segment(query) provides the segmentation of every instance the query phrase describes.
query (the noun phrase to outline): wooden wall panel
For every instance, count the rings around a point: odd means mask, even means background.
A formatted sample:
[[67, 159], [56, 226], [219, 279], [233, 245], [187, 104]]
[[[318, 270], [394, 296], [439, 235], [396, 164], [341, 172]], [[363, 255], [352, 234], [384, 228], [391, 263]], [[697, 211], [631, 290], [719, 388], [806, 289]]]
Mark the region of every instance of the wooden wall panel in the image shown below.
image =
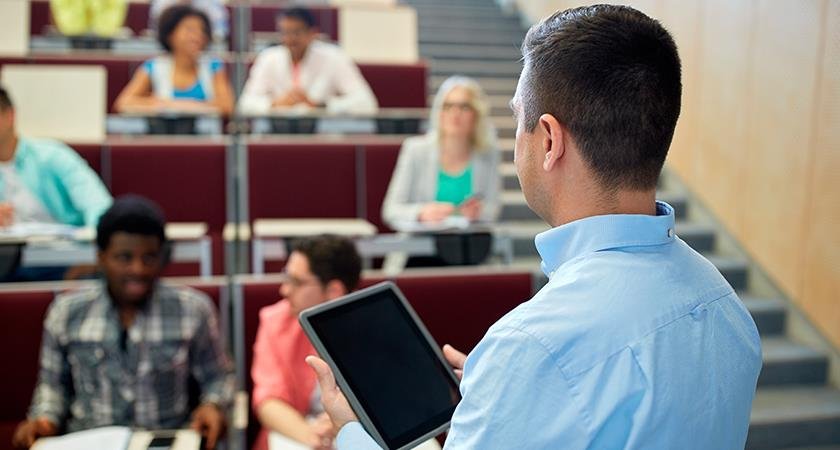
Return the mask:
[[674, 37], [681, 58], [683, 91], [681, 112], [667, 161], [667, 165], [672, 168], [688, 183], [692, 183], [695, 179], [692, 159], [697, 147], [698, 137], [701, 128], [698, 122], [698, 107], [703, 88], [701, 84], [702, 78], [702, 13], [706, 5], [700, 0], [687, 0], [677, 2], [667, 1], [662, 4], [661, 16], [657, 18]]
[[695, 188], [696, 193], [713, 209], [718, 216], [727, 218], [728, 228], [741, 234], [744, 207], [743, 184], [747, 170], [746, 163], [748, 143], [747, 126], [751, 117], [750, 103], [751, 83], [748, 77], [753, 43], [752, 35], [756, 22], [757, 2], [751, 1], [709, 0], [705, 2], [700, 59], [709, 62], [702, 67], [700, 80], [702, 95], [693, 99], [697, 102], [697, 121], [696, 146], [690, 159], [692, 179], [703, 182]]
[[806, 232], [804, 239], [803, 282], [801, 305], [812, 319], [834, 343], [840, 349], [840, 234], [840, 145], [840, 1], [832, 1], [828, 5], [824, 38], [822, 40], [824, 49], [820, 69], [820, 82], [816, 97], [816, 111], [814, 148], [815, 152], [810, 183], [810, 198], [804, 225]]
[[[747, 162], [749, 169], [745, 176], [743, 226], [737, 234], [752, 253], [776, 279], [782, 289], [795, 298], [801, 286], [802, 269], [799, 258], [802, 245], [800, 241], [804, 231], [801, 218], [804, 214], [810, 162], [809, 151], [813, 128], [813, 104], [820, 45], [823, 2], [782, 2], [763, 0], [759, 4], [755, 51], [749, 76], [753, 87], [748, 108], [754, 114], [750, 123]], [[706, 184], [715, 180], [703, 180]]]

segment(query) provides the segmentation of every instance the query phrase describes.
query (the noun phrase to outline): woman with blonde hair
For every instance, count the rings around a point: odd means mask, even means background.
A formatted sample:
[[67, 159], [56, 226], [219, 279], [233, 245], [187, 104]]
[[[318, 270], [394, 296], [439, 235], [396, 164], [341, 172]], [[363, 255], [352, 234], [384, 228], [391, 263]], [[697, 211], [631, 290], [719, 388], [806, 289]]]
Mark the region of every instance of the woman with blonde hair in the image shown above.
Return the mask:
[[433, 102], [428, 133], [424, 135], [405, 139], [382, 208], [384, 221], [393, 228], [398, 228], [400, 222], [439, 222], [458, 213], [470, 221], [495, 221], [500, 209], [499, 195], [500, 181], [498, 172], [499, 156], [496, 134], [488, 116], [489, 108], [483, 91], [475, 80], [461, 76], [454, 76], [447, 79], [440, 87]]

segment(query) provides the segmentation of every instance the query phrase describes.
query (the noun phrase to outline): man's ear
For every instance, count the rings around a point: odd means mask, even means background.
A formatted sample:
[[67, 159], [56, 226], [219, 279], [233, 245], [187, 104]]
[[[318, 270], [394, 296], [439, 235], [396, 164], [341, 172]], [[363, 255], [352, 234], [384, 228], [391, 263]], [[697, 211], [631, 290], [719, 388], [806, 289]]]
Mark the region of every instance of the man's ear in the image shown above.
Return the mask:
[[332, 300], [345, 295], [348, 293], [347, 290], [342, 282], [334, 278], [325, 285], [326, 297], [330, 300]]
[[542, 134], [542, 148], [544, 152], [543, 170], [550, 171], [554, 168], [556, 163], [565, 155], [566, 145], [565, 139], [567, 136], [565, 129], [559, 121], [552, 114], [544, 114], [539, 118], [538, 127]]

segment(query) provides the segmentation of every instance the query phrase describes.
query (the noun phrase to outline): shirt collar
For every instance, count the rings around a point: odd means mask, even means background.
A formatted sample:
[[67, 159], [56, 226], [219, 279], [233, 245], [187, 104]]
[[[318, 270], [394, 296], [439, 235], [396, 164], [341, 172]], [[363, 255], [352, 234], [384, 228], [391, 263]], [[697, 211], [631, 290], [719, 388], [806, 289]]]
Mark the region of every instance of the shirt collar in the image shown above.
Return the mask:
[[675, 235], [674, 228], [675, 220], [674, 209], [665, 202], [656, 201], [656, 216], [621, 214], [594, 216], [571, 222], [538, 234], [535, 238], [535, 245], [542, 259], [541, 269], [549, 278], [561, 266], [570, 260], [584, 254], [609, 249], [633, 246], [648, 246], [661, 245], [673, 241]]

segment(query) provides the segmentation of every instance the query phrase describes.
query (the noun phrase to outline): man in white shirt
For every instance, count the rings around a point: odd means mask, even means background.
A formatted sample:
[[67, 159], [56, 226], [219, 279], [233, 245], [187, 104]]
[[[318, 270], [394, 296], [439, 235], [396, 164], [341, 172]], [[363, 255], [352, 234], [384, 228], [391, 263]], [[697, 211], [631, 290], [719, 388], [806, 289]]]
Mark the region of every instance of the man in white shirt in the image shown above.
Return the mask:
[[259, 54], [253, 66], [239, 101], [240, 112], [255, 114], [265, 113], [272, 108], [305, 107], [325, 107], [327, 112], [335, 114], [375, 114], [378, 107], [376, 99], [371, 89], [352, 60], [338, 46], [316, 40], [318, 33], [314, 26], [314, 18], [308, 10], [300, 8], [292, 8], [281, 12], [277, 22], [282, 45], [268, 48]]

